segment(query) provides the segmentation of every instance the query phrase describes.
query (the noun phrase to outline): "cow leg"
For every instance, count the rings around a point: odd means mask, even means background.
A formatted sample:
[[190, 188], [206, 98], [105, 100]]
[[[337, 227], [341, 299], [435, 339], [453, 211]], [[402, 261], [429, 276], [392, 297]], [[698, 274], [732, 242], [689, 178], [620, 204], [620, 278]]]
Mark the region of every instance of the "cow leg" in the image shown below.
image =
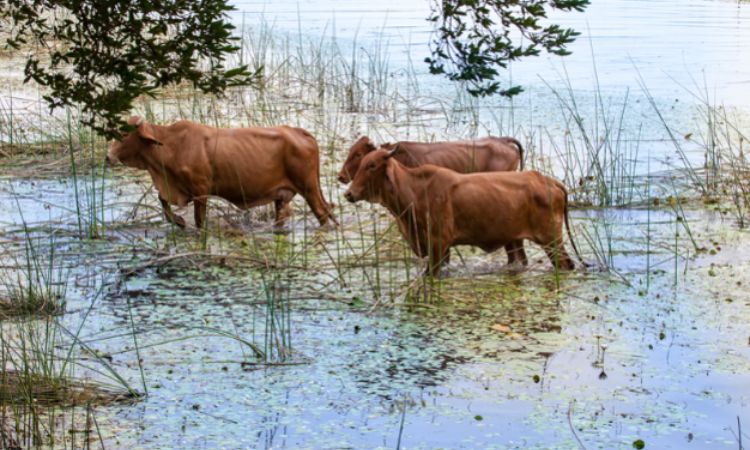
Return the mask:
[[524, 267], [528, 266], [528, 259], [527, 255], [525, 251], [524, 244], [523, 240], [518, 240], [516, 244], [515, 252], [517, 257], [520, 262]]
[[291, 215], [292, 212], [290, 202], [286, 202], [282, 200], [274, 200], [275, 211], [275, 215], [274, 228], [283, 228], [286, 223]]
[[431, 247], [431, 252], [429, 256], [429, 265], [424, 274], [439, 278], [440, 274], [440, 270], [443, 264], [447, 264], [450, 259], [450, 250], [448, 246], [444, 246], [439, 243], [433, 243]]
[[295, 193], [289, 190], [281, 190], [278, 194], [277, 198], [274, 200], [275, 212], [275, 220], [274, 225], [276, 228], [280, 228], [284, 226], [291, 215], [291, 207], [290, 203]]
[[517, 260], [517, 254], [515, 250], [515, 242], [507, 243], [504, 247], [506, 251], [508, 260], [507, 265], [509, 266], [515, 264]]
[[206, 221], [207, 211], [207, 205], [208, 199], [204, 196], [202, 197], [197, 197], [193, 199], [194, 207], [194, 214], [195, 224], [198, 229], [202, 230], [204, 225]]
[[185, 220], [181, 217], [175, 214], [172, 210], [170, 205], [168, 201], [160, 196], [159, 195], [159, 200], [161, 204], [165, 217], [167, 221], [176, 225], [179, 227], [184, 229], [186, 225]]
[[560, 240], [557, 240], [542, 246], [553, 265], [560, 270], [567, 270], [565, 271], [573, 270], [575, 266], [572, 260], [564, 248]]
[[524, 267], [528, 265], [528, 259], [524, 249], [523, 240], [519, 240], [513, 241], [505, 245], [506, 252], [508, 257], [508, 265], [518, 264]]

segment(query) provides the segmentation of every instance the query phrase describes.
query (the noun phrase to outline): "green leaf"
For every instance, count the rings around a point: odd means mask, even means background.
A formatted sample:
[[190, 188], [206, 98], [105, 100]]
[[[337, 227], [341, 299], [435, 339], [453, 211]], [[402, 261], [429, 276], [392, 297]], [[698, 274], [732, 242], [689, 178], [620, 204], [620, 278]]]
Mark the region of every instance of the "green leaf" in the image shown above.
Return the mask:
[[108, 137], [117, 136], [127, 114], [138, 97], [144, 95], [154, 96], [162, 87], [187, 81], [205, 93], [221, 95], [231, 86], [255, 84], [261, 71], [249, 72], [246, 66], [226, 69], [224, 65], [228, 55], [239, 50], [227, 14], [233, 9], [228, 0], [183, 0], [179, 2], [156, 2], [144, 0], [133, 0], [92, 2], [81, 0], [56, 1], [50, 0], [7, 0], [0, 9], [0, 22], [12, 21], [14, 25], [5, 36], [6, 46], [14, 47], [30, 38], [35, 42], [56, 44], [48, 56], [30, 55], [24, 70], [24, 82], [33, 81], [49, 89], [49, 94], [43, 97], [51, 109], [76, 105], [82, 112], [83, 122]]
[[[530, 0], [522, 2], [508, 2], [504, 0], [492, 0], [481, 2], [466, 0], [444, 0], [435, 6], [428, 20], [435, 24], [434, 35], [430, 44], [431, 56], [425, 59], [431, 74], [442, 75], [453, 81], [465, 82], [467, 92], [474, 96], [500, 95], [510, 97], [522, 92], [518, 85], [502, 90], [497, 79], [510, 62], [529, 56], [537, 56], [543, 51], [562, 56], [571, 54], [567, 47], [580, 33], [554, 24], [544, 27], [540, 25], [554, 10], [569, 11], [582, 11], [590, 4], [589, 0]], [[510, 36], [521, 35], [517, 44]]]

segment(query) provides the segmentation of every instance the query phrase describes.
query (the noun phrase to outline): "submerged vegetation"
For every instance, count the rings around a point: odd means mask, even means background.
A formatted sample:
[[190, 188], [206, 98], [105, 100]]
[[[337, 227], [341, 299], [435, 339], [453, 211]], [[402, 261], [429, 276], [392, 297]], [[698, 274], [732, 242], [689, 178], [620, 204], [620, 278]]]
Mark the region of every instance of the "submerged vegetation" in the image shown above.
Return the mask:
[[[0, 446], [66, 448], [208, 443], [218, 446], [381, 446], [391, 448], [401, 445], [481, 447], [502, 437], [509, 447], [556, 448], [663, 444], [679, 438], [715, 446], [734, 444], [732, 433], [700, 426], [699, 408], [685, 411], [680, 402], [706, 403], [723, 394], [720, 385], [732, 376], [747, 381], [747, 302], [743, 297], [750, 184], [745, 117], [698, 94], [689, 124], [641, 81], [641, 93], [576, 92], [567, 78], [545, 81], [547, 98], [557, 106], [540, 122], [531, 112], [495, 99], [478, 99], [447, 83], [425, 84], [414, 66], [392, 68], [387, 40], [367, 44], [281, 33], [268, 23], [242, 27], [236, 64], [264, 70], [256, 89], [232, 88], [220, 99], [183, 85], [163, 90], [157, 99], [140, 97], [135, 112], [158, 124], [185, 118], [216, 126], [261, 126], [289, 124], [309, 129], [321, 145], [321, 184], [342, 225], [322, 231], [302, 201], [295, 200], [293, 218], [284, 233], [273, 231], [270, 210], [262, 207], [245, 212], [212, 198], [206, 234], [166, 224], [149, 180], [141, 174], [104, 166], [106, 142], [87, 126], [87, 114], [71, 109], [51, 117], [18, 86], [0, 102], [0, 153], [4, 174], [2, 198], [0, 297]], [[554, 272], [540, 249], [529, 245], [531, 267], [519, 275], [505, 270], [503, 252], [485, 255], [472, 248], [457, 249], [445, 279], [423, 278], [424, 262], [414, 257], [381, 207], [353, 207], [342, 200], [336, 173], [356, 135], [367, 134], [376, 142], [470, 138], [487, 134], [516, 136], [524, 145], [526, 166], [560, 178], [569, 188], [575, 238], [591, 268], [571, 274]], [[469, 442], [455, 440], [456, 428], [434, 429], [434, 441], [409, 433], [409, 423], [432, 427], [434, 416], [472, 431]], [[700, 330], [721, 328], [723, 335], [710, 344]], [[510, 438], [499, 428], [509, 420], [520, 425]], [[707, 371], [706, 387], [683, 386]], [[523, 414], [507, 411], [505, 402], [525, 408]], [[347, 424], [338, 441], [331, 436], [342, 424]]]

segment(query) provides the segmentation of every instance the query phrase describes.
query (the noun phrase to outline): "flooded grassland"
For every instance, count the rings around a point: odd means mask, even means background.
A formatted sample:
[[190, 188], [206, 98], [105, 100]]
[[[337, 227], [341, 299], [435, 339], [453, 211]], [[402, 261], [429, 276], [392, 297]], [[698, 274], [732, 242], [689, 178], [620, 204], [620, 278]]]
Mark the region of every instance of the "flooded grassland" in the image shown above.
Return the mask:
[[[321, 144], [323, 188], [342, 225], [323, 231], [299, 197], [286, 232], [275, 234], [267, 207], [241, 212], [218, 198], [211, 201], [207, 234], [177, 229], [163, 220], [151, 181], [140, 172], [103, 165], [106, 144], [76, 124], [75, 113], [50, 116], [39, 103], [37, 94], [8, 74], [0, 113], [1, 172], [0, 187], [0, 286], [1, 322], [0, 433], [3, 446], [69, 448], [563, 448], [657, 448], [736, 449], [750, 427], [750, 326], [748, 206], [750, 178], [746, 157], [747, 111], [736, 102], [748, 94], [743, 66], [712, 81], [748, 28], [748, 5], [694, 0], [679, 19], [668, 23], [680, 37], [696, 26], [724, 26], [693, 53], [699, 60], [695, 73], [680, 71], [680, 81], [705, 78], [712, 95], [657, 75], [681, 57], [673, 40], [665, 62], [654, 45], [617, 58], [618, 34], [605, 24], [614, 15], [629, 38], [647, 33], [624, 26], [641, 17], [618, 1], [604, 1], [592, 6], [590, 28], [569, 61], [534, 62], [513, 72], [528, 91], [514, 101], [471, 99], [449, 83], [429, 77], [420, 66], [424, 29], [418, 4], [369, 11], [357, 1], [330, 22], [325, 3], [279, 6], [277, 16], [238, 15], [245, 63], [266, 66], [266, 82], [258, 89], [237, 89], [223, 99], [201, 97], [186, 86], [166, 91], [157, 99], [142, 99], [135, 112], [161, 124], [183, 117], [219, 126], [291, 124], [309, 129]], [[381, 141], [467, 138], [486, 134], [515, 135], [526, 147], [526, 165], [562, 179], [570, 189], [573, 236], [591, 268], [556, 274], [539, 248], [529, 243], [531, 266], [519, 275], [506, 270], [504, 253], [485, 254], [469, 247], [456, 248], [444, 279], [423, 278], [424, 262], [415, 259], [383, 207], [347, 204], [335, 176], [350, 144], [361, 133]], [[653, 22], [669, 17], [669, 1], [642, 12]], [[262, 4], [237, 3], [242, 10], [257, 11]], [[191, 209], [177, 210], [191, 223]], [[19, 313], [18, 304], [34, 306]]]

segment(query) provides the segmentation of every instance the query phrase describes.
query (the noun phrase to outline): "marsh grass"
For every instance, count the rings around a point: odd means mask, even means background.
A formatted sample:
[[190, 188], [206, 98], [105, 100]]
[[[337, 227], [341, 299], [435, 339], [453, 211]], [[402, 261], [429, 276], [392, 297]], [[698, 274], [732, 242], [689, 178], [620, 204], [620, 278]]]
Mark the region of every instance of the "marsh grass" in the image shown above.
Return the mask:
[[698, 101], [697, 116], [694, 126], [695, 132], [678, 132], [660, 112], [661, 125], [669, 132], [673, 144], [681, 155], [690, 152], [685, 147], [692, 149], [692, 153], [704, 156], [700, 164], [691, 164], [683, 162], [683, 167], [679, 170], [690, 177], [692, 186], [700, 194], [702, 202], [709, 205], [724, 203], [729, 206], [740, 228], [745, 228], [748, 218], [748, 207], [750, 199], [750, 164], [745, 154], [748, 140], [746, 132], [742, 128], [742, 120], [735, 111], [712, 102], [706, 91], [700, 95], [687, 91]]
[[[117, 372], [106, 358], [94, 350], [90, 344], [79, 340], [82, 324], [75, 331], [70, 331], [57, 318], [50, 315], [36, 318], [23, 318], [10, 322], [5, 320], [0, 323], [0, 411], [3, 445], [14, 443], [25, 448], [44, 446], [70, 445], [70, 439], [75, 439], [69, 431], [80, 427], [76, 407], [88, 409], [95, 405], [135, 400], [139, 395]], [[98, 374], [101, 379], [76, 378], [76, 368], [82, 368]], [[88, 355], [85, 361], [77, 359], [81, 351]]]
[[47, 236], [36, 236], [24, 220], [17, 198], [16, 200], [22, 220], [22, 233], [21, 237], [23, 244], [20, 254], [9, 251], [3, 257], [7, 262], [0, 273], [0, 318], [5, 317], [37, 315], [54, 315], [63, 314], [65, 310], [67, 289], [67, 271], [56, 253], [57, 243], [55, 234], [51, 233]]
[[[44, 319], [26, 320], [0, 326], [0, 381], [0, 440], [5, 449], [14, 446], [26, 448], [69, 446], [78, 438], [71, 430], [85, 430], [81, 439], [88, 440], [92, 437], [92, 431], [88, 424], [93, 406], [121, 402], [131, 402], [137, 398], [137, 394], [126, 386], [76, 378], [74, 374], [75, 353], [60, 324], [54, 319], [49, 317]], [[79, 409], [87, 410], [87, 418], [82, 425]]]
[[[78, 232], [81, 239], [95, 239], [100, 237], [104, 222], [104, 190], [106, 170], [105, 161], [101, 150], [105, 145], [92, 130], [81, 126], [80, 122], [72, 123], [71, 112], [67, 110], [67, 130], [68, 150], [70, 157], [70, 168], [74, 186], [74, 193]], [[80, 174], [79, 168], [83, 168], [85, 172]], [[78, 152], [78, 157], [76, 157], [76, 148]]]
[[[36, 315], [57, 315], [65, 312], [67, 287], [66, 271], [62, 265], [56, 264], [54, 250], [50, 250], [50, 254], [43, 257], [47, 260], [42, 260], [38, 253], [38, 248], [29, 237], [25, 244], [26, 261], [11, 268], [6, 268], [0, 279], [0, 284], [3, 288], [0, 292], [0, 317], [6, 317]], [[50, 249], [54, 249], [54, 243], [51, 244]]]
[[[0, 442], [4, 447], [77, 446], [78, 436], [70, 430], [84, 429], [81, 443], [89, 441], [92, 406], [122, 401], [131, 401], [140, 396], [117, 372], [107, 359], [93, 349], [92, 344], [82, 342], [79, 337], [88, 316], [101, 293], [101, 289], [95, 290], [89, 307], [76, 331], [70, 331], [62, 322], [69, 294], [70, 264], [65, 258], [64, 248], [70, 245], [53, 230], [29, 226], [16, 197], [22, 224], [17, 241], [18, 245], [5, 247], [2, 283], [7, 300], [0, 303]], [[75, 371], [79, 368], [97, 374], [98, 378], [78, 378]], [[86, 409], [86, 424], [80, 424], [77, 409]], [[78, 359], [80, 352], [89, 355], [84, 362]]]

